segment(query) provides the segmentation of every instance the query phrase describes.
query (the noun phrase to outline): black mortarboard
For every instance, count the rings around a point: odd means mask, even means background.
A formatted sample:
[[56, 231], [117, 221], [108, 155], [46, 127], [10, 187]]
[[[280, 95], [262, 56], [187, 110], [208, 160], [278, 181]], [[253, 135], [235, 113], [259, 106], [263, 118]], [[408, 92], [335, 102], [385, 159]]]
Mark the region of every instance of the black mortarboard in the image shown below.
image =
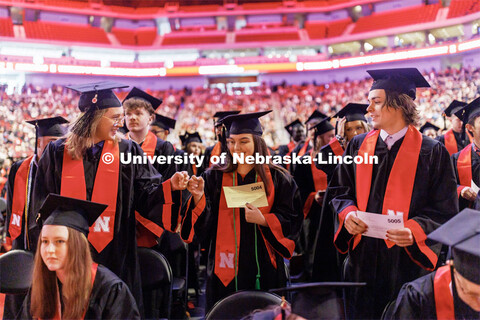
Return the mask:
[[341, 118], [346, 117], [347, 122], [359, 120], [367, 122], [366, 121], [365, 115], [367, 112], [368, 104], [350, 103], [349, 103], [344, 107], [331, 118], [335, 118], [336, 117]]
[[317, 282], [315, 283], [311, 283], [295, 285], [289, 287], [269, 290], [271, 292], [282, 294], [282, 292], [292, 292], [296, 293], [293, 297], [291, 305], [293, 313], [307, 319], [345, 319], [344, 308], [343, 295], [340, 289], [347, 288], [365, 286], [367, 283], [345, 282]]
[[312, 114], [310, 116], [305, 122], [305, 124], [307, 124], [314, 119], [323, 119], [327, 117], [328, 116], [322, 113], [317, 110], [314, 110]]
[[456, 110], [455, 114], [458, 118], [462, 120], [463, 124], [462, 137], [462, 139], [465, 139], [466, 125], [469, 121], [479, 116], [480, 116], [480, 97], [479, 97], [467, 104], [462, 108]]
[[304, 127], [304, 125], [298, 120], [300, 119], [296, 119], [296, 120], [290, 123], [284, 127], [289, 133], [291, 135], [292, 135], [293, 129], [295, 126], [299, 126]]
[[133, 88], [125, 98], [122, 102], [123, 103], [127, 100], [131, 98], [140, 98], [145, 100], [149, 102], [152, 106], [154, 110], [158, 108], [162, 103], [162, 100], [156, 98], [140, 89], [133, 87]]
[[456, 100], [453, 100], [449, 105], [444, 111], [445, 116], [449, 117], [453, 114], [454, 114], [467, 105], [467, 103]]
[[166, 130], [174, 129], [176, 124], [176, 120], [168, 117], [163, 116], [159, 114], [155, 114], [155, 118], [151, 125], [154, 125]]
[[45, 200], [39, 210], [39, 217], [42, 221], [42, 225], [59, 225], [69, 227], [81, 232], [87, 236], [89, 231], [89, 227], [93, 225], [97, 219], [108, 206], [107, 205], [78, 199], [61, 196], [56, 194], [50, 193]]
[[416, 96], [416, 88], [426, 87], [430, 87], [430, 85], [417, 68], [398, 68], [394, 69], [388, 69], [366, 70], [374, 80], [374, 81], [370, 90], [380, 89], [384, 89], [406, 94], [415, 100]]
[[332, 124], [330, 122], [331, 118], [329, 117], [327, 117], [311, 128], [315, 130], [315, 136], [317, 136], [332, 130], [334, 130], [334, 128]]
[[179, 136], [183, 146], [187, 146], [189, 143], [194, 142], [198, 142], [202, 143], [201, 137], [200, 136], [198, 132], [195, 132], [191, 133], [187, 132], [183, 135]]
[[218, 118], [218, 120], [220, 120], [226, 117], [226, 116], [239, 114], [242, 111], [237, 110], [233, 110], [231, 111], [220, 111], [216, 112], [213, 116], [214, 118]]
[[[54, 117], [39, 119], [35, 119], [27, 121], [26, 122], [35, 126], [36, 134], [36, 140], [40, 137], [52, 136], [55, 137], [62, 137], [66, 132], [66, 128], [61, 125], [69, 122], [62, 117], [58, 116]], [[35, 149], [35, 155], [37, 152], [37, 142], [36, 142]]]
[[420, 129], [419, 131], [422, 133], [424, 133], [425, 130], [430, 129], [434, 129], [436, 132], [441, 129], [440, 128], [433, 124], [429, 122], [426, 122]]
[[428, 235], [429, 239], [442, 243], [451, 247], [456, 270], [466, 279], [480, 285], [480, 211], [466, 208]]
[[121, 107], [122, 104], [118, 98], [112, 90], [118, 88], [125, 88], [129, 86], [118, 83], [109, 81], [102, 81], [100, 82], [70, 86], [66, 86], [68, 88], [81, 93], [79, 101], [78, 106], [81, 112], [84, 112], [91, 107], [99, 109], [103, 109], [115, 107]]
[[225, 124], [230, 134], [241, 134], [248, 133], [261, 136], [263, 132], [259, 118], [271, 112], [272, 110], [259, 112], [242, 114], [230, 115], [222, 119], [221, 123]]

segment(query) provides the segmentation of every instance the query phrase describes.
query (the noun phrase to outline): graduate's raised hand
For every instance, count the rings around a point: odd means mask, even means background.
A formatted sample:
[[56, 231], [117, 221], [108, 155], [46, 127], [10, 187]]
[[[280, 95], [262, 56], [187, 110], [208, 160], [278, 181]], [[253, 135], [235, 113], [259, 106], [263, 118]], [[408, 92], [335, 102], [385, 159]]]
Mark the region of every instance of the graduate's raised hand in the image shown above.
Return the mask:
[[196, 204], [200, 201], [204, 194], [204, 180], [202, 177], [198, 177], [194, 176], [192, 176], [188, 182], [187, 186], [187, 190], [191, 193], [195, 203]]
[[345, 227], [350, 234], [353, 235], [361, 234], [367, 231], [368, 227], [363, 221], [356, 216], [356, 211], [351, 211], [347, 216], [344, 223]]
[[185, 171], [180, 171], [182, 172], [177, 172], [171, 177], [170, 182], [171, 180], [171, 185], [172, 191], [183, 190], [187, 189], [187, 185], [189, 178], [188, 173]]
[[319, 190], [315, 195], [315, 200], [318, 204], [322, 205], [323, 203], [324, 196], [325, 194], [325, 190]]
[[398, 246], [403, 247], [411, 246], [414, 242], [414, 238], [412, 233], [410, 229], [408, 228], [402, 228], [400, 229], [392, 229], [387, 231], [387, 239], [393, 242]]
[[344, 137], [345, 126], [346, 122], [346, 117], [343, 117], [337, 120], [338, 121], [337, 130], [338, 130], [337, 135], [341, 135], [339, 136]]
[[251, 204], [247, 203], [245, 205], [245, 218], [247, 222], [252, 223], [258, 224], [264, 226], [268, 226], [268, 225], [265, 218], [260, 210], [255, 206]]

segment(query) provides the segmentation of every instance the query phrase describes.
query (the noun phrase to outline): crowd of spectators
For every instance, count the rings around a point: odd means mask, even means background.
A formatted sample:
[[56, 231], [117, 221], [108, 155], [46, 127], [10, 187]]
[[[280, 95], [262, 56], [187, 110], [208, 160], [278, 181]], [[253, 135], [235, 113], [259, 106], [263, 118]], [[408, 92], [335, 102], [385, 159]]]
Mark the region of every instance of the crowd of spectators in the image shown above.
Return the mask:
[[[272, 113], [264, 117], [265, 139], [270, 146], [274, 148], [281, 144], [288, 143], [288, 135], [283, 126], [299, 117], [303, 122], [316, 109], [328, 115], [332, 115], [349, 102], [367, 102], [366, 98], [371, 84], [371, 79], [346, 81], [319, 85], [312, 83], [300, 85], [292, 85], [285, 83], [278, 85], [271, 85], [264, 83], [243, 93], [238, 91], [223, 91], [217, 88], [186, 88], [178, 90], [148, 91], [153, 95], [163, 99], [163, 103], [156, 112], [177, 119], [177, 125], [169, 140], [180, 148], [178, 136], [186, 131], [199, 131], [205, 146], [212, 145], [214, 141], [213, 121], [212, 116], [216, 111], [227, 110], [239, 110], [249, 112], [273, 109]], [[7, 159], [14, 161], [27, 156], [34, 151], [35, 128], [24, 121], [34, 118], [56, 116], [62, 116], [71, 121], [80, 113], [77, 107], [78, 95], [62, 86], [55, 85], [49, 88], [43, 88], [27, 85], [19, 93], [7, 94], [4, 87], [0, 87], [0, 164]], [[454, 99], [469, 102], [480, 95], [480, 69], [464, 68], [457, 69], [449, 68], [441, 71], [432, 70], [426, 76], [433, 88], [419, 90], [416, 102], [420, 110], [421, 124], [428, 120], [443, 129], [442, 111]], [[125, 97], [128, 91], [118, 92], [119, 98]]]

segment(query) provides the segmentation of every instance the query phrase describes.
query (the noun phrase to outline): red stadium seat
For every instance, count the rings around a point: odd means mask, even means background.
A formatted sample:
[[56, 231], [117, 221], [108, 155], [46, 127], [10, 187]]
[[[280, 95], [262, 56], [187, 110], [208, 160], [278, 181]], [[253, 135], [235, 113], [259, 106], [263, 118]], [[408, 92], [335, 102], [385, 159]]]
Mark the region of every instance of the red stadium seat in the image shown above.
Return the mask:
[[391, 10], [386, 12], [374, 13], [372, 15], [359, 18], [351, 34], [373, 31], [383, 29], [387, 26], [390, 28], [429, 22], [434, 21], [440, 8], [440, 4], [434, 4], [432, 5], [424, 5], [416, 6], [395, 10]]
[[450, 4], [448, 16], [448, 18], [453, 18], [463, 16], [474, 13], [480, 11], [480, 2], [477, 0], [452, 0]]
[[0, 36], [7, 37], [14, 37], [13, 24], [11, 18], [0, 18]]
[[70, 41], [92, 43], [98, 43], [111, 44], [104, 30], [100, 28], [85, 25], [66, 23], [60, 23], [36, 21], [37, 22], [24, 21], [24, 25], [26, 37], [30, 38], [57, 41]]
[[201, 33], [197, 32], [173, 32], [165, 35], [163, 40], [162, 45], [177, 45], [196, 44], [219, 43], [224, 43], [226, 39], [226, 31], [210, 31]]

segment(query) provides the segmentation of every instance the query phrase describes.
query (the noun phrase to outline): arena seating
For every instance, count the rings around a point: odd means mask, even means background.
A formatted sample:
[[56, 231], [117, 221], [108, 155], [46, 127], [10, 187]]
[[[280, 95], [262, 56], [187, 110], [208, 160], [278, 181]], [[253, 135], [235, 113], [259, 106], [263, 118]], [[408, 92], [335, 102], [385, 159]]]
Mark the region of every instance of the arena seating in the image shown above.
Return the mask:
[[149, 28], [127, 29], [117, 28], [113, 27], [112, 32], [116, 37], [119, 42], [123, 45], [127, 45], [136, 46], [134, 45], [143, 46], [151, 46], [155, 40], [157, 35], [157, 31], [156, 28]]
[[13, 37], [14, 35], [13, 26], [11, 18], [0, 18], [0, 36], [7, 37]]
[[480, 1], [476, 0], [452, 0], [450, 4], [449, 12], [448, 14], [448, 18], [452, 18], [464, 16], [472, 13], [479, 12], [480, 10]]
[[436, 19], [437, 13], [440, 7], [440, 4], [434, 4], [432, 5], [423, 5], [377, 13], [372, 13], [372, 15], [359, 18], [352, 32], [353, 34], [358, 33], [373, 31], [380, 29], [385, 29], [386, 25], [391, 28], [434, 21]]
[[339, 36], [343, 33], [348, 25], [352, 22], [351, 18], [342, 19], [333, 21], [309, 21], [305, 22], [305, 28], [307, 31], [310, 39], [320, 39]]
[[104, 30], [100, 28], [94, 27], [87, 25], [83, 25], [67, 23], [60, 23], [36, 21], [37, 22], [25, 21], [24, 22], [25, 33], [27, 38], [48, 40], [84, 42], [110, 44], [110, 42]]

